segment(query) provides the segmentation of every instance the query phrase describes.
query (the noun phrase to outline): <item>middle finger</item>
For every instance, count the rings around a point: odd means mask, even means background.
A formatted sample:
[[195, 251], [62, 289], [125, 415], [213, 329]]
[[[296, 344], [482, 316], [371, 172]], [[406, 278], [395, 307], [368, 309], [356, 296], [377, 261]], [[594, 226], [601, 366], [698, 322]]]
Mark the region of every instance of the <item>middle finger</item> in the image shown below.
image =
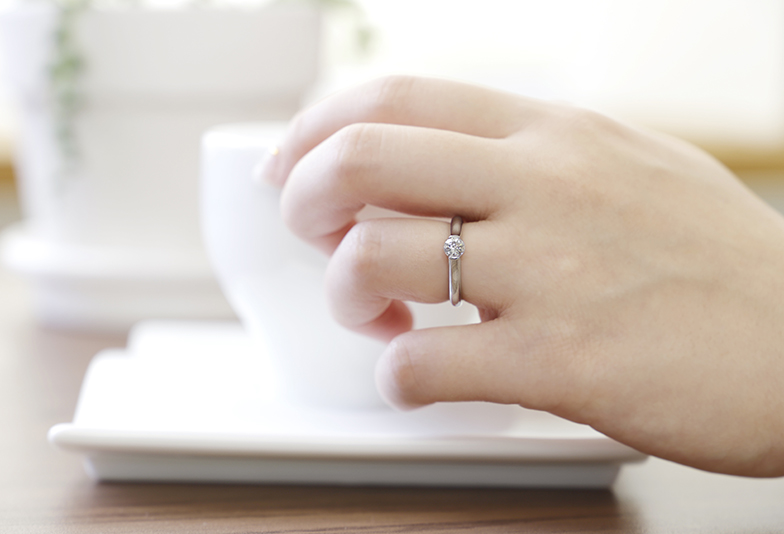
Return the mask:
[[509, 188], [502, 187], [503, 159], [499, 140], [486, 139], [448, 131], [406, 126], [379, 124], [356, 124], [345, 128], [311, 151], [294, 168], [283, 190], [281, 202], [282, 216], [293, 232], [306, 240], [316, 242], [352, 224], [357, 213], [367, 204], [413, 215], [449, 217], [459, 213], [469, 222], [488, 218], [509, 201]]

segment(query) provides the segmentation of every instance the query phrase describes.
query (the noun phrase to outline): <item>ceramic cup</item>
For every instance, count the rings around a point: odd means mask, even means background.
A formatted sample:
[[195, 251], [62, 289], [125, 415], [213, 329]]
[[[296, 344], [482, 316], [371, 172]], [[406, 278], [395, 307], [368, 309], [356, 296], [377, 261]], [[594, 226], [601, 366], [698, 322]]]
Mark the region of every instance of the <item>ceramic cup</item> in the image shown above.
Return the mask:
[[[251, 335], [265, 345], [275, 371], [280, 395], [293, 403], [321, 407], [379, 409], [386, 407], [375, 388], [374, 371], [376, 361], [385, 348], [385, 344], [351, 332], [337, 324], [330, 315], [323, 286], [328, 258], [292, 234], [282, 222], [279, 209], [280, 190], [254, 179], [254, 169], [267, 158], [285, 130], [285, 123], [258, 123], [223, 126], [212, 130], [203, 136], [201, 207], [203, 238], [220, 284], [231, 305]], [[442, 305], [414, 305], [415, 327], [477, 322], [476, 310], [468, 304], [456, 309], [446, 303]]]

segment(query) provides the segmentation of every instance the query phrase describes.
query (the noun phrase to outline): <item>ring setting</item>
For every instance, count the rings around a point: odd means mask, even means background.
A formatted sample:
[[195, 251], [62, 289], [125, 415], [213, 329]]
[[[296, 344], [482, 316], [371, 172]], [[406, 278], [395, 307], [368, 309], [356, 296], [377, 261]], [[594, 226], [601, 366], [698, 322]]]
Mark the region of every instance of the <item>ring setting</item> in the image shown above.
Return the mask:
[[444, 251], [447, 256], [450, 260], [457, 260], [464, 254], [465, 250], [465, 245], [463, 241], [460, 236], [454, 235], [450, 235], [447, 239], [444, 244]]
[[466, 249], [465, 244], [461, 237], [463, 220], [459, 215], [452, 218], [450, 226], [450, 234], [444, 243], [444, 252], [449, 260], [449, 286], [450, 300], [453, 306], [459, 306], [461, 303], [461, 265], [460, 258], [464, 254]]

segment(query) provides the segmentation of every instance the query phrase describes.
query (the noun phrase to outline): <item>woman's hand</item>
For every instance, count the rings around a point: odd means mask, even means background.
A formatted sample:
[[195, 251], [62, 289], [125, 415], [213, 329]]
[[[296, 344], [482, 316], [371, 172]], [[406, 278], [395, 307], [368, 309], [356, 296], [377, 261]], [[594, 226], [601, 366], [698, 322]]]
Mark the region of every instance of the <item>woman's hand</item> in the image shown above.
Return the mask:
[[[392, 76], [331, 97], [299, 115], [265, 173], [268, 180], [283, 186], [282, 212], [292, 231], [333, 255], [326, 278], [334, 315], [345, 326], [392, 342], [378, 366], [378, 386], [393, 404], [411, 407], [439, 401], [483, 400], [545, 410], [592, 427], [644, 452], [708, 470], [759, 476], [784, 475], [784, 219], [746, 189], [729, 171], [703, 152], [679, 140], [629, 127], [593, 112], [446, 81]], [[449, 225], [433, 219], [379, 219], [356, 223], [355, 214], [367, 204], [425, 217], [463, 216], [462, 297], [480, 308], [482, 324], [411, 331], [411, 315], [402, 301], [437, 302], [447, 300], [447, 259], [442, 249]]]

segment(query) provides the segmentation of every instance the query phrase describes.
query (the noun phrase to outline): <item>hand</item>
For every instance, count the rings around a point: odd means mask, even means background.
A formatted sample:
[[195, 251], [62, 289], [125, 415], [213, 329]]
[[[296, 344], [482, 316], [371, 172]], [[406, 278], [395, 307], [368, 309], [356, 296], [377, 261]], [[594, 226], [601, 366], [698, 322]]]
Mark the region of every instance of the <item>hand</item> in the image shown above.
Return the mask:
[[[784, 475], [784, 220], [706, 153], [677, 139], [633, 128], [589, 111], [445, 81], [392, 76], [334, 96], [299, 114], [266, 173], [267, 180], [283, 185], [282, 214], [293, 232], [331, 254], [326, 287], [337, 320], [348, 327], [392, 342], [379, 362], [377, 377], [380, 390], [394, 405], [410, 407], [441, 401], [482, 400], [547, 411], [594, 428], [644, 452], [707, 470], [758, 476]], [[459, 215], [465, 219], [462, 296], [480, 309], [482, 324], [411, 331], [411, 315], [402, 301], [437, 302], [447, 300], [447, 259], [442, 250], [449, 225], [431, 218]], [[423, 217], [356, 222], [355, 214], [367, 204]]]

